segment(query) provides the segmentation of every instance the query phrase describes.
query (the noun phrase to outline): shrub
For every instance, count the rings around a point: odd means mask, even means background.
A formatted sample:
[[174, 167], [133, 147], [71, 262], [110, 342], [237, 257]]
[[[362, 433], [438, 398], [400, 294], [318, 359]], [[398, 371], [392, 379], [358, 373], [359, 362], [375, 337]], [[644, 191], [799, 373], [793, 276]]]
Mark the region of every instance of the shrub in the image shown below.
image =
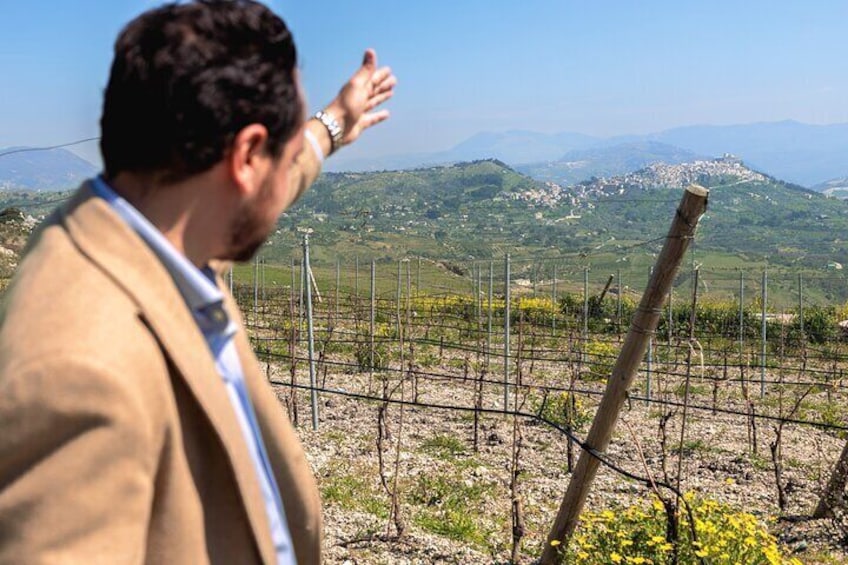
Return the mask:
[[[697, 336], [710, 335], [719, 335], [739, 339], [739, 302], [711, 299], [700, 299], [696, 306], [696, 323], [695, 332]], [[691, 304], [685, 303], [680, 303], [672, 305], [672, 337], [684, 338], [688, 336], [691, 313]], [[759, 335], [760, 327], [760, 312], [751, 308], [744, 308], [742, 318], [745, 337], [754, 338]], [[657, 332], [660, 339], [668, 339], [669, 335], [668, 312], [665, 306], [659, 320]]]
[[518, 298], [516, 307], [512, 312], [512, 320], [513, 324], [518, 323], [522, 314], [527, 323], [538, 325], [550, 325], [555, 308], [554, 302], [549, 298], [526, 296], [522, 296]]
[[[559, 550], [564, 554], [566, 562], [590, 565], [627, 564], [657, 565], [667, 563], [674, 550], [673, 544], [666, 539], [667, 521], [663, 504], [655, 499], [652, 504], [638, 504], [621, 509], [584, 513], [578, 530], [566, 548]], [[697, 540], [692, 540], [691, 525], [688, 513], [681, 510], [680, 523], [680, 535], [677, 545], [679, 563], [698, 563], [701, 558], [712, 565], [732, 565], [738, 563], [749, 565], [802, 565], [799, 560], [783, 556], [776, 540], [755, 516], [714, 500], [696, 497], [687, 492], [686, 498], [692, 509]]]
[[531, 402], [532, 410], [545, 420], [564, 428], [578, 430], [591, 420], [592, 412], [579, 397], [568, 392], [551, 392], [544, 401], [540, 399], [535, 399]]
[[[810, 306], [805, 306], [803, 313], [803, 334], [807, 342], [817, 344], [821, 344], [838, 339], [839, 335], [839, 329], [836, 309], [832, 307]], [[801, 336], [800, 318], [796, 316], [789, 329], [790, 337], [799, 340]]]
[[618, 352], [616, 346], [608, 342], [594, 340], [587, 343], [585, 350], [589, 373], [588, 379], [594, 381], [606, 381], [610, 375], [617, 358]]
[[373, 368], [372, 366], [370, 337], [366, 336], [359, 337], [354, 345], [354, 355], [357, 367], [360, 372], [364, 372], [372, 369], [380, 371], [381, 370], [388, 370], [391, 357], [389, 349], [389, 344], [392, 340], [397, 339], [396, 332], [393, 327], [387, 324], [378, 324], [375, 329], [374, 341]]

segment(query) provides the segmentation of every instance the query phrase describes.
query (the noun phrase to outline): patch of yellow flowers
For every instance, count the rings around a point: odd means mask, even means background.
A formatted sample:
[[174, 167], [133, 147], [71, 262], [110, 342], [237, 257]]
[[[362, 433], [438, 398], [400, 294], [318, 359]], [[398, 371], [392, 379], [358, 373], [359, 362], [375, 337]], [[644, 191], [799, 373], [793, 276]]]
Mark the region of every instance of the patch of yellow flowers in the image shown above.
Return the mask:
[[[651, 503], [638, 504], [624, 508], [584, 513], [579, 528], [567, 547], [560, 548], [557, 541], [550, 542], [565, 556], [565, 562], [589, 565], [659, 565], [667, 563], [675, 548], [666, 536], [666, 516], [663, 504], [655, 498]], [[711, 565], [802, 565], [798, 559], [783, 556], [776, 540], [756, 516], [735, 509], [728, 505], [687, 493], [685, 497], [692, 510], [697, 540], [692, 539], [692, 529], [688, 513], [681, 509], [677, 552], [680, 564], [696, 564], [702, 561]]]
[[544, 297], [520, 296], [517, 302], [517, 306], [518, 310], [522, 311], [530, 317], [548, 315], [556, 311], [556, 305], [550, 298]]
[[[432, 313], [442, 313], [461, 314], [471, 312], [474, 307], [474, 297], [470, 295], [448, 294], [438, 296], [418, 296], [411, 299], [411, 308], [422, 315]], [[558, 311], [557, 304], [548, 297], [534, 297], [526, 295], [522, 295], [512, 299], [510, 304], [514, 315], [524, 313], [526, 320], [538, 323], [547, 323], [551, 316]], [[501, 298], [494, 298], [491, 307], [498, 315], [502, 315], [505, 307], [505, 301]], [[485, 316], [489, 308], [488, 297], [480, 296], [480, 307]]]

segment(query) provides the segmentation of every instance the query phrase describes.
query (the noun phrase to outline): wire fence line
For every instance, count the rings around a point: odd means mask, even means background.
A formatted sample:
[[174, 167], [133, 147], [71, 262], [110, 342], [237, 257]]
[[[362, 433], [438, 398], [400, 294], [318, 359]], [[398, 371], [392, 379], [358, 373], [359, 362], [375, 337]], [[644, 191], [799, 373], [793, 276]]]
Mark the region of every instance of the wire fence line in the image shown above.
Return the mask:
[[[673, 485], [634, 473], [618, 465], [606, 454], [602, 453], [588, 445], [575, 434], [557, 423], [545, 418], [539, 413], [531, 413], [514, 410], [501, 410], [471, 407], [459, 405], [442, 404], [405, 400], [351, 392], [337, 389], [317, 387], [318, 392], [374, 403], [386, 403], [398, 405], [452, 412], [476, 412], [500, 416], [517, 417], [532, 420], [543, 424], [555, 430], [562, 435], [569, 441], [596, 459], [603, 465], [621, 476], [641, 483], [647, 486], [655, 485], [669, 490], [679, 497], [682, 493]], [[312, 392], [311, 387], [282, 381], [271, 380], [272, 384]]]
[[[534, 279], [516, 282], [502, 269], [497, 280], [494, 262], [471, 263], [460, 283], [451, 287], [440, 282], [441, 267], [426, 263], [422, 285], [422, 261], [398, 261], [396, 270], [355, 260], [354, 271], [335, 262], [335, 278], [325, 264], [321, 278], [322, 298], [307, 320], [303, 313], [305, 290], [312, 290], [300, 262], [291, 261], [289, 284], [267, 283], [265, 262], [257, 260], [251, 282], [242, 281], [233, 288], [257, 347], [266, 357], [285, 364], [316, 363], [316, 357], [302, 354], [306, 326], [313, 327], [323, 369], [394, 372], [418, 378], [459, 380], [456, 372], [443, 367], [464, 361], [462, 382], [473, 372], [480, 385], [501, 386], [506, 393], [517, 394], [518, 385], [511, 381], [519, 355], [509, 349], [517, 331], [526, 332], [520, 361], [535, 365], [550, 380], [572, 383], [568, 386], [526, 378], [520, 387], [543, 394], [562, 393], [597, 397], [616, 358], [633, 306], [623, 307], [620, 277], [615, 289], [611, 275], [602, 290], [588, 288], [588, 268], [570, 270], [583, 275], [582, 297], [567, 289], [568, 269], [558, 269], [546, 284], [534, 271], [525, 271]], [[686, 377], [709, 388], [692, 393], [711, 401], [690, 405], [697, 411], [744, 417], [751, 421], [768, 421], [825, 429], [838, 434], [847, 431], [845, 413], [839, 407], [848, 388], [845, 378], [848, 349], [838, 326], [828, 327], [830, 340], [812, 343], [814, 327], [803, 328], [807, 310], [813, 308], [804, 302], [802, 280], [797, 278], [799, 300], [793, 313], [775, 316], [767, 300], [751, 301], [760, 311], [759, 320], [744, 303], [744, 273], [728, 280], [738, 284], [738, 311], [723, 311], [719, 320], [695, 330], [702, 359], [694, 373], [684, 366], [692, 342], [685, 338], [688, 306], [670, 296], [657, 333], [653, 337], [641, 374], [639, 389], [631, 391], [631, 399], [669, 407], [683, 405], [679, 385]], [[814, 400], [819, 399], [828, 409], [817, 411], [817, 417], [787, 418], [784, 414], [786, 398], [812, 393], [803, 408], [812, 415]], [[396, 354], [401, 324], [406, 345], [416, 348], [415, 367], [400, 368]], [[508, 404], [506, 396], [496, 409], [503, 411]], [[573, 383], [593, 382], [594, 390]], [[514, 273], [516, 261], [508, 260]], [[549, 293], [539, 290], [548, 283]]]
[[[688, 404], [689, 408], [713, 414], [721, 414], [748, 418], [752, 417], [757, 420], [811, 427], [836, 432], [848, 432], [848, 426], [831, 423], [756, 413], [752, 416], [749, 412], [708, 405]], [[383, 369], [384, 372], [417, 377], [434, 381], [460, 381], [466, 383], [472, 381], [489, 385], [500, 386], [503, 382], [487, 378], [465, 378], [452, 374], [417, 370], [395, 369]], [[577, 387], [534, 384], [521, 384], [519, 388], [546, 393], [565, 393], [597, 397], [602, 395], [603, 391]], [[472, 406], [454, 405], [432, 405], [425, 402], [405, 401], [404, 403], [411, 406], [428, 407], [464, 412], [477, 410], [483, 413], [529, 416], [525, 413], [517, 414], [509, 409], [497, 408], [476, 408]], [[275, 354], [262, 350], [260, 345], [258, 357], [262, 360], [271, 360], [281, 362], [308, 363], [308, 357], [293, 357], [283, 354]], [[629, 398], [633, 401], [660, 406], [682, 407], [683, 403], [675, 400], [651, 398], [633, 394]], [[380, 401], [381, 397], [361, 394], [340, 389], [330, 389], [319, 386], [315, 389], [319, 392], [327, 392], [356, 399]], [[357, 364], [338, 361], [323, 361], [327, 365], [342, 370], [349, 370], [358, 368]], [[293, 385], [289, 382], [274, 380], [274, 384], [305, 390], [311, 390], [308, 385]], [[537, 412], [533, 417], [550, 424]]]
[[[848, 348], [842, 342], [841, 330], [834, 324], [826, 328], [834, 339], [824, 343], [810, 343], [807, 337], [816, 337], [811, 331], [823, 332], [821, 328], [804, 328], [803, 302], [800, 313], [782, 317], [756, 319], [747, 312], [723, 311], [719, 321], [696, 331], [705, 358], [701, 365], [710, 378], [726, 381], [741, 380], [729, 373], [760, 371], [760, 384], [807, 384], [807, 380], [768, 377], [767, 373], [803, 370], [806, 376], [820, 377], [822, 383], [841, 389]], [[614, 303], [621, 301], [616, 295], [590, 305], [593, 296], [584, 295], [580, 301], [565, 293], [542, 304], [530, 303], [522, 306], [522, 300], [532, 295], [525, 289], [512, 310], [513, 325], [521, 315], [533, 326], [533, 340], [523, 355], [528, 360], [568, 362], [570, 354], [561, 347], [567, 340], [571, 351], [579, 350], [585, 361], [586, 352], [601, 370], [616, 357], [615, 348], [620, 344], [629, 312]], [[477, 301], [471, 293], [430, 292], [417, 286], [414, 297], [405, 297], [414, 313], [409, 325], [413, 341], [420, 345], [436, 345], [436, 339], [440, 348], [477, 354], [482, 341], [501, 350], [506, 346], [503, 331], [505, 308], [501, 292], [497, 294], [499, 304], [492, 305], [484, 295]], [[337, 288], [325, 291], [328, 302], [315, 314], [314, 323], [328, 327], [336, 325], [334, 343], [341, 344], [346, 340], [356, 342], [357, 331], [349, 329], [359, 322], [368, 323], [369, 313], [377, 327], [393, 326], [400, 303], [386, 291], [366, 296]], [[678, 312], [669, 306], [652, 343], [652, 360], [679, 363], [689, 346], [683, 335], [686, 324], [679, 319], [688, 317], [685, 304]], [[284, 287], [262, 288], [262, 312], [281, 311], [302, 303]], [[390, 335], [371, 337], [377, 347], [393, 340]], [[259, 322], [254, 317], [247, 322], [258, 330]], [[236, 292], [244, 302], [246, 290], [237, 288]], [[257, 312], [258, 304], [254, 299], [253, 310]], [[666, 371], [674, 376], [675, 371], [667, 367]], [[549, 330], [547, 337], [542, 329], [546, 326]]]
[[[387, 405], [475, 416], [461, 425], [476, 426], [480, 416], [541, 422], [580, 451], [589, 449], [583, 440], [587, 418], [599, 404], [639, 296], [621, 283], [621, 275], [591, 277], [588, 268], [550, 268], [550, 279], [530, 262], [468, 263], [462, 275], [426, 261], [387, 262], [349, 261], [312, 264], [312, 276], [297, 261], [279, 267], [258, 260], [249, 271], [242, 270], [233, 287], [259, 359], [270, 366], [271, 382], [292, 396], [309, 394], [311, 406], [324, 406], [318, 395], [335, 396], [372, 406], [379, 415]], [[750, 441], [742, 454], [765, 460], [785, 428], [803, 443], [820, 442], [821, 434], [837, 442], [848, 435], [848, 383], [845, 378], [848, 347], [837, 324], [821, 329], [821, 306], [806, 298], [802, 278], [787, 275], [784, 282], [797, 285], [799, 298], [777, 305], [739, 271], [721, 274], [735, 299], [697, 304], [696, 329], [690, 334], [690, 280], [684, 272], [661, 313], [661, 320], [627, 401], [632, 418], [681, 419], [691, 422], [717, 422]], [[651, 477], [620, 453], [589, 453], [617, 475], [650, 486]], [[681, 424], [681, 440], [667, 455], [681, 462], [687, 455]], [[577, 404], [583, 412], [581, 422], [561, 407]], [[793, 445], [777, 450], [775, 469], [783, 456], [792, 458]], [[334, 424], [313, 412], [313, 428]], [[312, 313], [306, 311], [307, 293], [313, 293]], [[445, 402], [439, 391], [451, 390], [451, 402]], [[766, 290], [776, 280], [757, 279]], [[304, 383], [307, 368], [313, 385]], [[660, 487], [675, 486], [666, 479]], [[311, 327], [312, 348], [307, 337]]]

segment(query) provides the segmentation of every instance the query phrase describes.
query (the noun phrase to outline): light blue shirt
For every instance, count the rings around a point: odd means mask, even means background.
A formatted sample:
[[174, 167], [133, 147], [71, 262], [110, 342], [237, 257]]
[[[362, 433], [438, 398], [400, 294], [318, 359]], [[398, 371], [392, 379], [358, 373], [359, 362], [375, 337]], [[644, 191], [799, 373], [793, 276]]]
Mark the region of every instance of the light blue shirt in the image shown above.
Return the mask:
[[275, 546], [279, 565], [294, 565], [296, 561], [284, 510], [255, 414], [245, 386], [242, 366], [233, 339], [238, 327], [227, 314], [223, 306], [223, 294], [215, 283], [215, 275], [208, 266], [201, 270], [195, 266], [183, 255], [136, 209], [127, 201], [114, 192], [100, 176], [91, 181], [95, 194], [104, 199], [121, 218], [144, 240], [170, 274], [188, 306], [214, 357], [216, 367], [223, 380], [253, 462], [261, 488]]

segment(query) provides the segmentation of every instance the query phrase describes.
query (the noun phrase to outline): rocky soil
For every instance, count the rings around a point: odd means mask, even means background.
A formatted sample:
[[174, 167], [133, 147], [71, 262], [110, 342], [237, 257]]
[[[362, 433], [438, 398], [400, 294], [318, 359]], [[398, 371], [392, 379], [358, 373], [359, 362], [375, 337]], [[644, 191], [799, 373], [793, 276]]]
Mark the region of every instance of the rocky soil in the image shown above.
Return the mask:
[[[328, 563], [508, 563], [512, 550], [510, 481], [515, 440], [520, 436], [518, 490], [526, 530], [520, 544], [519, 562], [531, 563], [538, 555], [569, 481], [567, 440], [559, 431], [532, 419], [489, 413], [481, 414], [475, 433], [475, 412], [390, 404], [386, 409], [384, 433], [378, 450], [380, 402], [324, 392], [319, 395], [319, 429], [312, 431], [309, 394], [301, 390], [295, 395], [299, 432], [319, 482], [325, 511], [325, 553]], [[769, 445], [776, 433], [769, 422], [759, 421], [755, 454], [746, 417], [690, 409], [684, 430], [682, 489], [717, 499], [759, 516], [782, 542], [786, 554], [792, 554], [805, 563], [840, 563], [848, 560], [845, 545], [848, 529], [831, 520], [807, 520], [845, 440], [808, 426], [786, 425], [783, 430], [783, 479], [788, 500], [786, 511], [780, 513]], [[663, 479], [663, 459], [672, 479], [677, 466], [682, 421], [680, 408], [666, 426], [667, 448], [663, 458], [659, 427], [663, 406], [634, 401], [625, 405], [608, 455], [615, 464], [636, 475]], [[649, 499], [648, 487], [602, 466], [588, 498], [587, 510], [613, 509]], [[417, 383], [419, 403], [474, 407], [475, 382], [456, 377], [448, 379], [420, 378]], [[379, 397], [385, 375], [333, 371], [321, 376], [327, 389]], [[483, 386], [483, 407], [502, 410], [503, 388], [490, 383]], [[598, 396], [577, 395], [585, 420], [576, 433], [584, 438]], [[408, 377], [401, 387], [396, 379], [386, 383], [394, 399], [413, 400], [413, 383]], [[728, 385], [717, 396], [719, 407], [741, 406], [738, 392]], [[519, 399], [523, 412], [536, 413], [542, 400], [533, 394]], [[269, 365], [272, 381], [288, 382], [288, 366]], [[291, 412], [294, 405], [290, 387], [277, 384], [278, 396]], [[537, 367], [534, 374], [526, 373], [525, 380], [557, 378]], [[581, 388], [602, 392], [601, 383], [581, 383]], [[394, 513], [390, 492], [397, 492], [397, 507]], [[706, 397], [692, 399], [693, 403], [710, 405]]]

